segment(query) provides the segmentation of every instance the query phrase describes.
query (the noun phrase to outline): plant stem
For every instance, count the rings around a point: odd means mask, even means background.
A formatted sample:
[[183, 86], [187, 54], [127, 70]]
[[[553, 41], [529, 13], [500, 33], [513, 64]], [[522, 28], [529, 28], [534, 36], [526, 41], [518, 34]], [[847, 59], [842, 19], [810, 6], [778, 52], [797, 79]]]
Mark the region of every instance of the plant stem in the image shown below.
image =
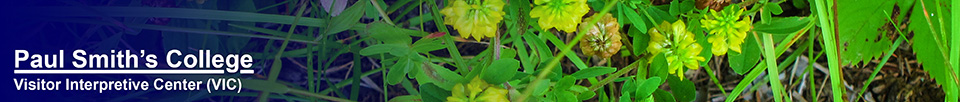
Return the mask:
[[[554, 57], [547, 65], [543, 71], [537, 76], [535, 80], [532, 81], [518, 99], [517, 102], [525, 102], [525, 99], [529, 97], [532, 93], [535, 88], [548, 74], [550, 72], [555, 68], [560, 61], [566, 54], [573, 50], [571, 50], [579, 41], [585, 34], [587, 28], [582, 28], [574, 39], [573, 39], [564, 47], [560, 50], [562, 51], [557, 54], [557, 57]], [[605, 14], [610, 11], [610, 9], [621, 0], [613, 0], [610, 2], [608, 2], [598, 14]], [[586, 25], [590, 26], [600, 20], [599, 18], [594, 18]]]
[[591, 91], [595, 91], [604, 85], [605, 85], [614, 81], [614, 79], [616, 79], [625, 74], [632, 71], [634, 69], [642, 66], [644, 65], [636, 65], [642, 63], [646, 63], [646, 61], [644, 60], [639, 60], [637, 61], [636, 61], [624, 68], [619, 70], [613, 74], [601, 80], [598, 84], [594, 84], [588, 88]]
[[720, 90], [724, 95], [728, 95], [727, 93], [721, 84], [718, 79], [713, 73], [714, 73], [709, 65], [708, 66], [704, 66], [704, 68], [710, 78], [714, 83]]

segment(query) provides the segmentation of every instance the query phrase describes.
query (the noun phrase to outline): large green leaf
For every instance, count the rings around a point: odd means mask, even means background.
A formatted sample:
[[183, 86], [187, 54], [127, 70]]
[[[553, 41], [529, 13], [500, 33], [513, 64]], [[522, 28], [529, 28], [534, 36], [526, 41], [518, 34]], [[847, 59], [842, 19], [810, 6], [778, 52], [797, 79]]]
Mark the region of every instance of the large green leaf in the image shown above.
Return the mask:
[[744, 42], [741, 46], [742, 53], [738, 53], [733, 51], [728, 51], [727, 55], [728, 55], [729, 66], [738, 74], [742, 75], [747, 72], [751, 70], [758, 62], [760, 58], [760, 54], [761, 52], [758, 44], [753, 34], [746, 34], [748, 35]]
[[682, 79], [678, 77], [674, 76], [669, 76], [671, 77], [667, 79], [669, 81], [669, 85], [673, 94], [677, 99], [677, 101], [684, 102], [689, 102], [695, 99], [696, 95], [696, 87], [692, 81], [686, 79]]
[[424, 94], [421, 95], [421, 100], [422, 98], [424, 102], [441, 102], [446, 101], [446, 97], [447, 97], [451, 96], [451, 92], [440, 88], [433, 84], [424, 84], [419, 87], [420, 92]]
[[358, 22], [360, 18], [364, 15], [364, 9], [368, 4], [369, 6], [370, 2], [359, 2], [361, 3], [356, 3], [352, 6], [348, 8], [343, 12], [339, 15], [332, 18], [330, 23], [327, 26], [326, 32], [323, 34], [333, 34], [338, 33], [344, 31], [348, 29]]
[[638, 100], [641, 100], [646, 98], [653, 94], [659, 87], [662, 83], [663, 82], [661, 78], [659, 77], [652, 77], [640, 82], [638, 82], [640, 86], [639, 87], [637, 91], [637, 95]]
[[655, 101], [656, 102], [677, 102], [677, 101], [673, 95], [666, 91], [661, 89], [657, 89], [653, 94]]
[[837, 0], [837, 5], [850, 5], [848, 6], [838, 6], [836, 15], [839, 41], [837, 44], [840, 45], [841, 64], [857, 64], [861, 62], [865, 63], [881, 56], [883, 50], [888, 49], [892, 39], [882, 34], [888, 30], [884, 29], [881, 29], [884, 24], [887, 23], [886, 18], [892, 16], [884, 13], [885, 12], [892, 12], [894, 4], [898, 1], [892, 0], [875, 1], [863, 0]]
[[413, 34], [420, 33], [425, 34], [425, 32], [416, 31], [412, 31], [408, 29], [405, 29], [392, 26], [385, 23], [379, 22], [374, 22], [376, 23], [371, 23], [368, 28], [369, 29], [377, 29], [375, 30], [370, 30], [370, 36], [385, 43], [398, 44], [409, 44], [411, 43], [411, 39], [410, 35], [415, 35]]
[[392, 53], [391, 54], [395, 53], [399, 54], [402, 52], [391, 52], [392, 51], [394, 50], [392, 49], [409, 49], [406, 45], [400, 44], [377, 44], [379, 45], [374, 45], [364, 48], [359, 51], [361, 55], [368, 56], [376, 54], [386, 53], [390, 52]]
[[520, 64], [518, 60], [512, 59], [502, 59], [494, 61], [493, 62], [489, 67], [485, 68], [484, 69], [482, 75], [481, 73], [481, 78], [485, 80], [489, 83], [502, 83], [507, 81], [513, 77], [517, 71], [517, 68], [518, 70]]
[[811, 24], [811, 19], [807, 17], [786, 17], [784, 18], [774, 17], [771, 23], [758, 23], [754, 24], [754, 31], [773, 34], [792, 34], [797, 32], [801, 30], [805, 27]]
[[957, 100], [958, 93], [957, 92], [956, 74], [953, 68], [947, 65], [960, 63], [960, 62], [947, 63], [947, 59], [948, 53], [944, 53], [949, 51], [945, 45], [948, 45], [947, 41], [955, 41], [958, 39], [947, 39], [950, 38], [945, 35], [954, 34], [949, 31], [951, 27], [948, 26], [950, 22], [941, 22], [941, 20], [946, 20], [951, 17], [943, 11], [939, 11], [939, 8], [947, 8], [942, 6], [936, 6], [939, 1], [931, 0], [924, 0], [926, 1], [916, 2], [913, 8], [913, 13], [910, 18], [909, 29], [914, 32], [913, 45], [913, 50], [916, 54], [917, 58], [924, 68], [937, 83], [942, 85], [946, 95], [946, 100]]

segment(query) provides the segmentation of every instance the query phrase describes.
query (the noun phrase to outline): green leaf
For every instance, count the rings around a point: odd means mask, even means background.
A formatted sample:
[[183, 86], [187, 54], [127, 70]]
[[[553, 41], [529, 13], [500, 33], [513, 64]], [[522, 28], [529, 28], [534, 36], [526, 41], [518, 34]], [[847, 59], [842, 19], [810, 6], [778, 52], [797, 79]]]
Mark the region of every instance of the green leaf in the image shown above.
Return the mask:
[[776, 17], [770, 22], [772, 23], [756, 23], [755, 22], [753, 31], [754, 31], [773, 34], [792, 34], [797, 32], [801, 30], [812, 23], [810, 18], [806, 17], [788, 17], [782, 18]]
[[679, 1], [681, 0], [672, 0], [669, 5], [669, 11], [670, 15], [679, 15], [681, 13], [680, 10], [679, 5], [680, 5]]
[[357, 3], [343, 11], [340, 15], [337, 16], [332, 18], [331, 21], [326, 28], [326, 33], [325, 31], [324, 35], [335, 34], [346, 30], [358, 23], [358, 22], [364, 13], [364, 8], [371, 3], [368, 2], [364, 3]]
[[[633, 46], [634, 55], [636, 55], [638, 56], [642, 54], [647, 52], [646, 49], [648, 46], [649, 40], [649, 36], [634, 36], [632, 40]], [[635, 28], [631, 28], [628, 33], [632, 35], [636, 34], [637, 35], [643, 34], [640, 32], [646, 33], [646, 30], [639, 29]], [[708, 50], [707, 48], [704, 49]]]
[[376, 54], [380, 54], [384, 53], [391, 52], [392, 49], [398, 49], [405, 48], [406, 46], [402, 44], [376, 44], [378, 45], [374, 45], [361, 49], [359, 52], [361, 55], [368, 56]]
[[[957, 80], [955, 75], [960, 73], [955, 73], [956, 68], [951, 68], [950, 64], [960, 64], [960, 62], [952, 62], [948, 60], [949, 53], [951, 47], [946, 47], [950, 41], [960, 41], [960, 39], [949, 39], [951, 34], [955, 35], [957, 31], [948, 31], [951, 30], [955, 30], [956, 27], [950, 27], [951, 22], [939, 21], [940, 20], [949, 20], [951, 15], [944, 13], [947, 11], [939, 11], [940, 8], [946, 8], [948, 7], [938, 6], [937, 1], [929, 0], [915, 2], [912, 13], [909, 18], [912, 23], [909, 23], [909, 29], [914, 32], [913, 43], [913, 49], [919, 62], [923, 65], [923, 70], [927, 71], [934, 80], [939, 84], [943, 86], [943, 90], [946, 95], [945, 100], [957, 100], [958, 83], [950, 80]], [[955, 23], [960, 23], [960, 22], [952, 22]]]
[[618, 98], [620, 99], [619, 102], [632, 102], [630, 93], [624, 93]]
[[421, 98], [422, 98], [424, 102], [441, 102], [446, 101], [446, 97], [447, 97], [451, 96], [451, 92], [442, 89], [433, 84], [424, 84], [420, 86], [420, 91], [422, 94]]
[[[633, 28], [638, 29], [647, 29], [646, 25], [647, 24], [643, 22], [645, 18], [642, 18], [635, 10], [626, 8], [627, 7], [621, 6], [622, 9], [626, 11], [624, 11], [624, 16], [626, 16], [627, 21], [630, 21], [632, 25], [633, 23]], [[647, 30], [637, 30], [641, 32], [642, 33], [631, 33], [632, 36], [633, 34], [635, 38], [637, 34], [638, 35], [647, 33]], [[621, 19], [623, 19], [622, 17]]]
[[661, 89], [657, 89], [653, 94], [655, 101], [656, 102], [677, 102], [673, 95], [668, 92]]
[[489, 67], [485, 68], [481, 76], [482, 79], [486, 80], [486, 82], [495, 84], [498, 83], [502, 83], [507, 81], [513, 77], [519, 67], [519, 63], [520, 62], [515, 59], [502, 59], [494, 61], [493, 62]]
[[576, 79], [570, 76], [565, 76], [567, 77], [564, 77], [556, 83], [554, 89], [559, 89], [554, 91], [566, 91], [562, 89], [568, 89], [575, 84]]
[[642, 100], [653, 94], [659, 87], [662, 83], [662, 79], [659, 77], [652, 77], [648, 79], [647, 79], [639, 84], [640, 86], [638, 91], [637, 89], [637, 94], [638, 100]]
[[517, 55], [517, 51], [516, 51], [513, 49], [501, 49], [501, 59], [514, 59]]
[[728, 55], [729, 65], [737, 74], [742, 75], [747, 72], [751, 70], [758, 62], [760, 58], [760, 54], [761, 52], [758, 44], [753, 35], [754, 34], [746, 34], [748, 35], [744, 42], [741, 46], [742, 53], [738, 53], [734, 51], [728, 51]]
[[[841, 53], [838, 54], [841, 59], [841, 65], [855, 65], [861, 62], [866, 63], [880, 57], [883, 51], [887, 49], [892, 45], [891, 38], [884, 34], [891, 29], [884, 29], [883, 27], [887, 22], [886, 18], [891, 16], [882, 12], [892, 12], [896, 1], [871, 1], [849, 0], [838, 0], [836, 5], [857, 5], [855, 6], [837, 6], [835, 15], [836, 17], [837, 39], [838, 49]], [[931, 6], [935, 4], [927, 4]], [[937, 14], [937, 16], [941, 16], [941, 14]]]
[[413, 44], [413, 50], [418, 52], [421, 53], [429, 53], [427, 52], [438, 50], [447, 47], [441, 44], [442, 42], [438, 40], [428, 40], [422, 39], [420, 40], [419, 40]]
[[766, 4], [763, 8], [763, 10], [765, 10], [767, 12], [777, 15], [781, 14], [783, 11], [779, 5], [779, 3], [770, 3]]
[[637, 89], [639, 85], [636, 84], [638, 83], [631, 78], [628, 78], [624, 83], [622, 87], [621, 88], [621, 94], [626, 94], [636, 92]]
[[685, 13], [695, 9], [695, 0], [684, 0], [680, 3], [679, 7], [680, 6], [679, 8], [681, 13]]
[[[712, 50], [713, 44], [711, 43], [707, 40], [697, 40], [696, 42], [700, 45], [702, 49], [699, 56], [703, 57], [705, 59], [704, 61], [700, 61], [700, 66], [707, 66], [714, 55], [713, 56]], [[702, 30], [698, 30], [703, 27], [700, 27], [700, 25], [699, 20], [691, 20], [691, 24], [689, 25], [688, 29], [698, 29], [693, 31], [695, 32], [703, 32]], [[701, 38], [706, 39], [707, 37], [706, 35], [702, 34], [695, 34], [696, 36], [696, 38]]]
[[661, 78], [670, 76], [668, 73], [668, 67], [667, 62], [664, 55], [662, 54], [657, 54], [653, 59], [652, 63], [651, 64], [649, 75], [651, 75], [651, 77], [661, 77]]
[[572, 76], [577, 79], [591, 78], [594, 77], [610, 73], [614, 72], [618, 69], [610, 67], [592, 67], [590, 68], [584, 69], [573, 73], [573, 74], [569, 75]]
[[557, 102], [574, 102], [578, 101], [577, 98], [577, 96], [572, 93], [568, 91], [553, 91], [557, 96]]
[[533, 95], [539, 96], [542, 95], [546, 94], [546, 93], [549, 88], [550, 82], [549, 84], [550, 80], [551, 79], [543, 79], [543, 82], [538, 83], [538, 84], [533, 87], [534, 88], [533, 91]]
[[670, 76], [672, 77], [668, 78], [670, 88], [673, 93], [673, 94], [677, 99], [677, 101], [685, 102], [689, 102], [694, 100], [696, 96], [696, 86], [690, 80], [686, 80], [680, 79], [681, 78], [674, 76]]
[[578, 99], [582, 101], [592, 99], [595, 95], [596, 97], [596, 92], [591, 91], [588, 91], [580, 93], [577, 97], [578, 97]]
[[368, 29], [377, 29], [375, 30], [369, 30], [370, 32], [370, 36], [375, 39], [382, 41], [385, 43], [392, 44], [410, 44], [411, 40], [410, 35], [416, 34], [417, 33], [421, 33], [425, 34], [425, 32], [416, 31], [407, 29], [399, 28], [390, 25], [385, 23], [380, 22], [376, 22], [368, 25]]
[[649, 7], [646, 9], [648, 14], [643, 14], [649, 16], [655, 21], [647, 22], [652, 24], [650, 25], [660, 24], [656, 22], [664, 22], [662, 21], [672, 22], [677, 21], [677, 17], [669, 14], [668, 12], [658, 8], [654, 7]]
[[417, 64], [415, 64], [410, 62], [410, 59], [406, 58], [401, 58], [397, 63], [392, 66], [387, 74], [386, 78], [386, 82], [391, 85], [395, 85], [399, 83], [406, 78], [405, 76], [410, 69], [412, 67]]

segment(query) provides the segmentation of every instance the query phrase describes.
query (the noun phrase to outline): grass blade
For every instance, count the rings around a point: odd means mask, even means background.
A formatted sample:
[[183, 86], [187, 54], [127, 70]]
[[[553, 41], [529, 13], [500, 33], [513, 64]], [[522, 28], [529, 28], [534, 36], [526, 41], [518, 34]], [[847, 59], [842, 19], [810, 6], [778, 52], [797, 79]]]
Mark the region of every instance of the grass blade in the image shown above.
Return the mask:
[[[294, 22], [289, 29], [287, 35], [284, 39], [278, 51], [273, 60], [272, 66], [270, 69], [268, 76], [269, 76], [267, 82], [272, 82], [276, 81], [279, 76], [282, 66], [281, 59], [280, 61], [281, 56], [289, 43], [289, 40], [294, 31], [294, 28], [296, 28], [298, 21], [301, 17], [306, 6], [301, 6], [298, 10]], [[268, 98], [267, 98], [270, 94], [267, 92], [261, 92], [260, 96], [258, 98], [260, 102], [264, 102], [268, 101]]]
[[[951, 0], [952, 4], [951, 10], [953, 11], [952, 14], [951, 20], [952, 20], [951, 24], [952, 26], [950, 31], [952, 31], [950, 35], [952, 35], [950, 51], [950, 62], [954, 62], [955, 63], [951, 63], [955, 72], [956, 77], [960, 79], [960, 62], [960, 49], [960, 12], [956, 11], [960, 9], [960, 1], [956, 0]], [[955, 99], [951, 101], [958, 101]], [[953, 93], [957, 93], [959, 92], [955, 92]]]
[[772, 35], [768, 34], [763, 34], [764, 36], [764, 41], [763, 48], [764, 53], [763, 53], [765, 61], [767, 64], [768, 78], [770, 82], [772, 89], [774, 92], [773, 94], [776, 102], [782, 102], [783, 94], [784, 90], [779, 78], [779, 70], [777, 66], [776, 61], [777, 57], [774, 57], [773, 44], [774, 44], [772, 40]]
[[833, 19], [833, 10], [828, 10], [827, 7], [833, 7], [831, 4], [825, 3], [825, 0], [814, 0], [815, 2], [817, 13], [819, 23], [822, 28], [821, 32], [822, 34], [824, 45], [828, 60], [829, 74], [831, 82], [831, 86], [833, 94], [833, 101], [843, 101], [842, 97], [844, 94], [841, 81], [842, 79], [840, 71], [839, 59], [836, 41], [835, 29]]

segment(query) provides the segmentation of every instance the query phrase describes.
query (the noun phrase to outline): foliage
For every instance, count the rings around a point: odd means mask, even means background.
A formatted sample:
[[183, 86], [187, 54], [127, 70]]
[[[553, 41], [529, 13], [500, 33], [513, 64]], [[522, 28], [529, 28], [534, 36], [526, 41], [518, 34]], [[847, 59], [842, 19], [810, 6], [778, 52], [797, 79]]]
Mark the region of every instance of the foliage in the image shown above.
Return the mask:
[[[957, 42], [956, 28], [946, 21], [952, 17], [945, 1], [926, 0], [865, 1], [861, 0], [792, 0], [751, 0], [718, 4], [697, 4], [697, 0], [673, 0], [664, 4], [643, 0], [458, 0], [436, 2], [413, 0], [384, 1], [376, 0], [351, 2], [349, 7], [325, 11], [314, 1], [240, 1], [208, 1], [204, 3], [184, 2], [190, 4], [181, 8], [133, 7], [56, 7], [36, 8], [40, 15], [65, 18], [51, 21], [107, 26], [112, 29], [133, 29], [129, 33], [102, 37], [101, 46], [120, 46], [119, 38], [135, 35], [141, 30], [157, 30], [163, 33], [163, 46], [168, 49], [213, 48], [228, 51], [257, 51], [254, 55], [274, 63], [261, 62], [256, 65], [268, 66], [260, 77], [246, 76], [249, 88], [260, 94], [253, 95], [262, 101], [279, 100], [307, 101], [330, 100], [337, 101], [358, 100], [360, 85], [375, 86], [382, 83], [383, 100], [436, 102], [441, 101], [563, 101], [692, 101], [705, 90], [697, 87], [696, 78], [684, 75], [706, 72], [719, 87], [724, 87], [714, 75], [733, 73], [742, 78], [733, 90], [722, 90], [727, 101], [743, 101], [740, 95], [762, 86], [771, 88], [773, 96], [775, 101], [790, 101], [798, 94], [785, 92], [797, 82], [780, 77], [795, 77], [791, 66], [803, 64], [796, 60], [804, 58], [811, 62], [823, 63], [821, 57], [810, 58], [817, 52], [826, 53], [830, 79], [833, 101], [844, 101], [844, 85], [860, 83], [844, 81], [843, 65], [865, 65], [875, 59], [888, 59], [900, 44], [910, 44], [923, 68], [946, 91], [946, 100], [957, 100], [957, 63], [948, 59], [958, 57], [948, 44]], [[281, 71], [293, 65], [302, 65], [307, 83], [283, 82]], [[145, 17], [173, 18], [164, 25], [130, 21], [115, 22], [108, 20], [115, 18], [149, 19]], [[885, 25], [900, 25], [905, 23], [914, 36], [889, 34]], [[782, 2], [792, 2], [793, 9], [810, 10], [811, 15], [783, 15], [789, 8]], [[366, 82], [371, 80], [372, 74], [382, 74], [382, 82]], [[238, 7], [218, 7], [204, 4], [231, 3]], [[353, 72], [337, 72], [327, 76], [330, 69], [348, 69]], [[710, 66], [733, 69], [711, 71]], [[900, 8], [899, 15], [891, 15], [895, 6]], [[697, 9], [696, 5], [721, 6]], [[819, 80], [810, 85], [823, 85]], [[98, 13], [78, 13], [92, 10]], [[708, 8], [725, 8], [719, 11]], [[303, 60], [307, 63], [290, 63]]]

